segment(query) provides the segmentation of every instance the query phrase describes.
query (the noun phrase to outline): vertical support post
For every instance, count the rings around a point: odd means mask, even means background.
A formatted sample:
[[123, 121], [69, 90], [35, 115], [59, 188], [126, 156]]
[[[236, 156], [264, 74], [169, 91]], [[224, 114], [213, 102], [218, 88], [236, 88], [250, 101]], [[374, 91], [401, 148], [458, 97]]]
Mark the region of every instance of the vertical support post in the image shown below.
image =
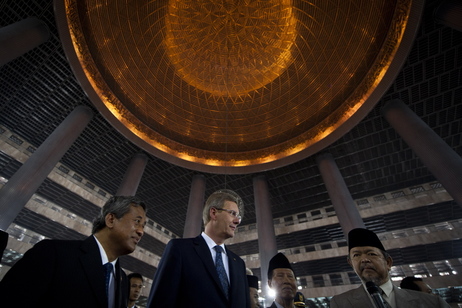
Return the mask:
[[65, 153], [79, 136], [93, 117], [93, 112], [89, 107], [83, 106], [77, 106], [34, 153], [30, 157], [23, 165], [9, 180], [0, 191], [0, 230], [6, 230], [49, 174]]

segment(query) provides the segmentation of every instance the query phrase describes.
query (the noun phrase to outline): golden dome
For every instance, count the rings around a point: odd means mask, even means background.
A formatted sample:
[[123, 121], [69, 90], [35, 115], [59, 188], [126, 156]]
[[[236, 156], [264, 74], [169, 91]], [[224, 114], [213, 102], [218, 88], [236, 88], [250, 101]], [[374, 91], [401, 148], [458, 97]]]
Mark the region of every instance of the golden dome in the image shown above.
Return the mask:
[[418, 25], [423, 1], [400, 0], [321, 0], [308, 2], [299, 0], [164, 0], [137, 1], [65, 0], [56, 2], [57, 22], [65, 49], [78, 80], [100, 112], [124, 135], [147, 151], [165, 160], [191, 169], [220, 173], [242, 173], [259, 171], [290, 163], [317, 152], [340, 137], [362, 119], [389, 87], [406, 56]]

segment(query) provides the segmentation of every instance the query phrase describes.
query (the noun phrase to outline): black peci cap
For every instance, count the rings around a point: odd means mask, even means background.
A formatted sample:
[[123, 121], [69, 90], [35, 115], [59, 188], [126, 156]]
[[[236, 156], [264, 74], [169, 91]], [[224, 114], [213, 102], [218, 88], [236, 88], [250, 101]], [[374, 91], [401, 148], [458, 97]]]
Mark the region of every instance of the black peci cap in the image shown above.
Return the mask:
[[305, 302], [305, 298], [302, 292], [297, 292], [294, 298], [294, 303], [295, 307], [306, 307]]
[[254, 288], [258, 290], [258, 277], [256, 276], [251, 275], [247, 275], [247, 278], [249, 287]]
[[277, 268], [287, 268], [293, 271], [292, 267], [291, 267], [290, 263], [285, 255], [281, 253], [278, 253], [270, 260], [268, 270], [268, 279], [271, 279], [270, 275], [273, 270]]
[[373, 231], [367, 229], [361, 228], [357, 228], [351, 230], [348, 234], [348, 244], [349, 252], [353, 247], [368, 246], [375, 247], [385, 251], [385, 249], [378, 237]]

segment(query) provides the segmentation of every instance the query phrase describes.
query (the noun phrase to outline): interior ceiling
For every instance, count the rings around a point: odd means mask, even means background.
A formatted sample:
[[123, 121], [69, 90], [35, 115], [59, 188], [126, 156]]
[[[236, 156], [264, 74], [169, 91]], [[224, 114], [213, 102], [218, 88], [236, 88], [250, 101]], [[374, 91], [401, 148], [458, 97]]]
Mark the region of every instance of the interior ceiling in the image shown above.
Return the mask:
[[422, 9], [421, 1], [399, 0], [310, 1], [296, 0], [220, 1], [209, 0], [177, 1], [135, 1], [65, 0], [55, 1], [59, 32], [65, 51], [78, 80], [98, 110], [126, 137], [156, 156], [191, 169], [219, 173], [249, 173], [281, 166], [315, 153], [333, 141], [362, 119], [388, 88], [410, 48]]
[[[401, 99], [458, 153], [462, 154], [461, 122], [462, 116], [462, 33], [435, 22], [434, 11], [439, 1], [426, 1], [421, 24], [412, 48], [395, 80], [377, 104], [358, 124], [324, 150], [332, 154], [354, 199], [378, 195], [420, 185], [435, 180], [418, 158], [382, 117], [379, 109], [390, 99]], [[110, 194], [115, 194], [132, 157], [144, 149], [128, 139], [111, 125], [97, 110], [77, 80], [66, 56], [57, 29], [52, 1], [0, 1], [0, 27], [34, 16], [46, 22], [51, 32], [50, 40], [0, 68], [0, 124], [12, 132], [11, 142], [18, 142], [15, 136], [38, 147], [77, 105], [87, 105], [95, 111], [95, 116], [87, 127], [61, 160], [62, 165], [75, 172], [74, 179], [87, 180]], [[247, 208], [241, 225], [255, 224], [255, 211], [252, 179], [257, 175], [265, 175], [268, 180], [273, 216], [280, 217], [313, 210], [330, 205], [330, 200], [317, 167], [314, 154], [294, 163], [262, 172], [239, 175], [202, 172], [206, 179], [206, 195], [225, 187], [234, 190], [242, 196]], [[149, 159], [137, 193], [149, 206], [148, 216], [177, 235], [182, 236], [192, 178], [200, 172], [170, 163], [147, 152]], [[406, 227], [410, 221], [416, 224], [429, 220], [443, 221], [452, 217], [460, 217], [460, 208], [451, 203], [447, 210], [429, 206], [418, 213], [414, 212], [385, 215], [365, 223], [380, 232]], [[47, 178], [36, 193], [90, 221], [94, 217], [99, 207]], [[80, 234], [25, 208], [14, 222], [45, 236], [55, 238], [82, 238]], [[339, 225], [328, 228], [317, 228], [278, 238], [278, 249], [285, 249], [302, 242], [326, 241], [343, 238]], [[9, 179], [22, 164], [0, 150], [0, 176]], [[165, 245], [160, 245], [147, 235], [139, 245], [160, 255]], [[150, 277], [154, 269], [146, 264], [133, 262], [129, 269], [145, 273]], [[427, 253], [410, 248], [405, 251], [412, 263]], [[253, 250], [258, 249], [255, 243], [247, 242], [241, 246], [234, 245], [233, 250], [243, 252], [249, 247]], [[319, 269], [319, 263], [299, 270]], [[441, 251], [438, 247], [423, 246], [429, 251]], [[455, 248], [450, 251], [458, 257], [460, 248]], [[460, 241], [447, 245], [459, 245]], [[340, 263], [331, 260], [334, 265]]]

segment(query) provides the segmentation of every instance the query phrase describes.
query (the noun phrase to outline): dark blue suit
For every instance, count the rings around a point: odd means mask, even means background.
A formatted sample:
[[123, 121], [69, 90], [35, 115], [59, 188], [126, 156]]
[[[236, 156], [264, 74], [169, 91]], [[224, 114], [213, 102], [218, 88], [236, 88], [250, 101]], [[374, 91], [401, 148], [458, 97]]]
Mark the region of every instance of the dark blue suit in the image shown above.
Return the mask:
[[[42, 240], [29, 250], [25, 254], [7, 273], [0, 283], [0, 298], [4, 307], [53, 307], [104, 308], [108, 306], [106, 294], [104, 273], [99, 249], [95, 239], [91, 236], [83, 241]], [[127, 307], [128, 285], [125, 274], [121, 269], [118, 261], [116, 267], [116, 307]]]
[[229, 301], [226, 300], [209, 248], [201, 235], [195, 238], [183, 239], [174, 239], [169, 242], [164, 252], [154, 277], [152, 286], [148, 301], [148, 308], [164, 307], [175, 308], [195, 308], [243, 308], [250, 307], [250, 298], [244, 260], [226, 248], [229, 264], [230, 284]]

